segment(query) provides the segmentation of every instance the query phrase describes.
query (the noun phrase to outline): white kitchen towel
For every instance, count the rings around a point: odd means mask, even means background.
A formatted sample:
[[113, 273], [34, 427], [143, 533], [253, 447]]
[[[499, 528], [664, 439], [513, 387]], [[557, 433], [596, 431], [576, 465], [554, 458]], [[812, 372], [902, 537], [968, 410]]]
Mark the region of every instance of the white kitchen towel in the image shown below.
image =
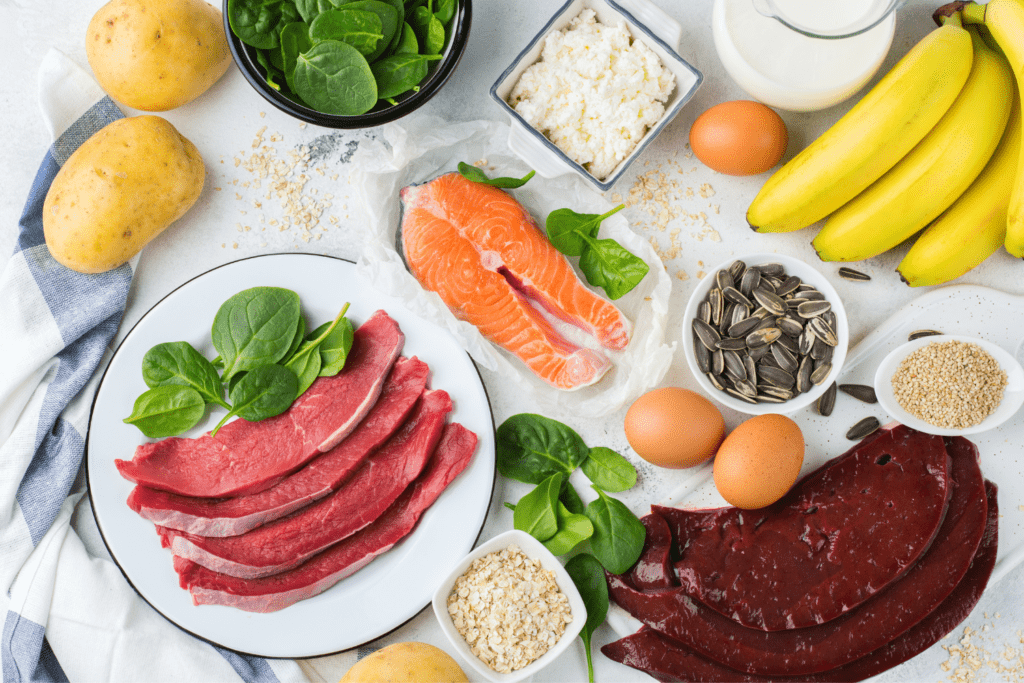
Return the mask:
[[0, 586], [0, 671], [4, 683], [35, 681], [208, 681], [297, 682], [307, 680], [296, 662], [245, 656], [218, 648], [182, 631], [158, 614], [136, 594], [110, 559], [91, 555], [71, 524], [73, 516], [88, 517], [90, 512], [80, 472], [92, 399], [126, 304], [135, 262], [99, 275], [82, 275], [60, 265], [50, 256], [43, 235], [42, 212], [46, 192], [62, 164], [88, 137], [123, 114], [86, 73], [58, 51], [49, 52], [40, 71], [40, 100], [45, 121], [55, 139], [36, 176], [22, 217], [15, 252], [0, 276], [0, 383]]

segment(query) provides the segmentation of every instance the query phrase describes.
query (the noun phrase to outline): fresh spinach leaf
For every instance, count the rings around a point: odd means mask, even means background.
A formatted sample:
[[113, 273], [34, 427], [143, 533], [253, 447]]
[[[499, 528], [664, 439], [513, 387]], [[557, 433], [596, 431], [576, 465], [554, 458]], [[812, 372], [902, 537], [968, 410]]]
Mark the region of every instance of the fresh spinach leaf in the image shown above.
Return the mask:
[[351, 322], [346, 318], [342, 318], [334, 329], [330, 330], [331, 323], [325, 323], [311, 333], [309, 338], [314, 339], [328, 331], [327, 335], [320, 344], [318, 348], [321, 359], [321, 367], [319, 376], [323, 377], [336, 375], [343, 369], [352, 346], [354, 332]]
[[282, 73], [274, 67], [269, 57], [271, 53], [277, 52], [277, 50], [256, 50], [256, 59], [258, 64], [263, 67], [265, 74], [265, 79], [269, 87], [277, 91], [281, 91], [281, 81], [287, 80], [282, 78]]
[[229, 0], [227, 8], [229, 24], [233, 33], [245, 44], [260, 49], [271, 49], [277, 47], [278, 41], [277, 34], [272, 31], [280, 17], [279, 3], [266, 4], [260, 0]]
[[191, 387], [201, 394], [206, 402], [228, 407], [222, 396], [222, 385], [216, 368], [190, 344], [183, 341], [158, 344], [147, 351], [142, 362], [142, 373], [144, 381], [149, 388], [175, 385]]
[[646, 529], [637, 517], [620, 501], [607, 495], [600, 488], [594, 487], [599, 496], [586, 507], [586, 515], [594, 524], [594, 533], [589, 542], [594, 555], [607, 570], [614, 574], [621, 574], [629, 570], [640, 557], [646, 535]]
[[279, 415], [289, 408], [298, 395], [298, 379], [295, 373], [287, 368], [276, 364], [266, 364], [248, 371], [229, 392], [232, 408], [210, 433], [212, 437], [232, 417], [236, 415], [250, 422], [255, 422]]
[[314, 45], [328, 40], [341, 41], [357, 49], [362, 55], [367, 56], [372, 54], [384, 37], [380, 18], [374, 12], [346, 9], [322, 11], [309, 26], [309, 35]]
[[310, 107], [324, 113], [346, 116], [358, 115], [371, 110], [378, 100], [376, 83], [369, 65], [364, 56], [355, 48], [341, 41], [327, 40], [315, 45], [309, 52], [298, 56], [294, 75], [295, 91]]
[[456, 10], [456, 0], [438, 0], [438, 1], [434, 9], [434, 14], [438, 21], [443, 25], [447, 25], [454, 17]]
[[400, 27], [398, 11], [390, 4], [376, 0], [356, 0], [345, 5], [345, 11], [370, 11], [380, 18], [382, 38], [377, 44], [376, 49], [367, 55], [367, 60], [372, 63], [383, 55], [392, 43]]
[[394, 8], [396, 15], [396, 19], [395, 30], [391, 40], [387, 47], [384, 54], [394, 54], [398, 44], [401, 40], [406, 18], [404, 4], [403, 0], [380, 0]]
[[627, 490], [636, 484], [637, 478], [637, 472], [634, 466], [622, 455], [608, 448], [602, 447], [595, 447], [590, 449], [589, 457], [581, 463], [581, 469], [594, 485], [606, 492], [619, 492]]
[[569, 480], [567, 479], [562, 491], [559, 497], [559, 501], [573, 514], [585, 514], [585, 504], [580, 497], [578, 493]]
[[223, 380], [229, 380], [235, 373], [278, 361], [289, 351], [300, 315], [299, 295], [287, 289], [272, 287], [255, 287], [238, 293], [227, 300], [219, 309], [214, 320], [211, 334], [213, 344], [224, 362]]
[[582, 553], [570, 559], [565, 565], [565, 569], [580, 593], [587, 613], [587, 620], [579, 636], [584, 642], [588, 668], [589, 683], [594, 683], [594, 675], [591, 648], [591, 638], [606, 618], [609, 607], [609, 594], [604, 572], [599, 561], [593, 555]]
[[410, 23], [415, 31], [423, 54], [439, 54], [444, 46], [445, 34], [443, 26], [433, 13], [429, 6], [421, 6], [412, 11]]
[[298, 12], [302, 19], [307, 25], [313, 21], [320, 12], [319, 6], [317, 0], [295, 0], [295, 5]]
[[304, 22], [293, 22], [284, 26], [280, 34], [280, 50], [283, 64], [282, 69], [290, 89], [294, 91], [294, 74], [295, 66], [298, 55], [308, 51], [314, 45], [309, 34], [309, 27]]
[[440, 59], [440, 55], [396, 54], [381, 59], [370, 65], [376, 80], [378, 89], [378, 98], [392, 98], [413, 89], [417, 88], [419, 83], [426, 77], [430, 61]]
[[522, 482], [538, 484], [557, 473], [568, 477], [589, 454], [589, 448], [575, 431], [560, 422], [537, 414], [521, 413], [510, 417], [500, 425], [496, 432], [496, 461], [498, 470], [502, 475]]
[[591, 520], [583, 514], [573, 514], [560, 501], [557, 505], [557, 530], [555, 534], [543, 542], [546, 548], [556, 556], [568, 553], [580, 543], [590, 537], [595, 532]]
[[558, 530], [557, 507], [558, 494], [561, 488], [564, 477], [561, 473], [551, 475], [525, 496], [516, 504], [513, 515], [513, 524], [515, 529], [525, 531], [538, 540], [543, 542], [554, 536]]
[[320, 334], [315, 335], [313, 339], [303, 342], [293, 357], [284, 365], [295, 373], [299, 381], [297, 395], [304, 393], [320, 374], [322, 363], [319, 347], [333, 332], [338, 326], [347, 310], [349, 305], [346, 303], [335, 319], [324, 328]]
[[306, 323], [304, 318], [300, 315], [297, 324], [294, 336], [290, 344], [288, 352], [279, 360], [279, 364], [285, 364], [293, 357], [304, 340]]
[[142, 394], [136, 399], [131, 415], [122, 422], [134, 425], [148, 438], [162, 438], [179, 434], [195, 426], [205, 413], [206, 402], [201, 394], [193, 387], [181, 385], [165, 385], [150, 389]]
[[615, 300], [623, 296], [637, 286], [649, 271], [649, 266], [641, 259], [627, 250], [613, 239], [593, 240], [585, 237], [588, 247], [579, 259], [579, 267], [591, 285], [601, 287], [605, 290], [610, 299]]
[[403, 24], [399, 40], [394, 50], [394, 55], [405, 54], [419, 54], [419, 47], [415, 32], [407, 22]]
[[521, 187], [535, 175], [535, 171], [532, 170], [522, 178], [501, 177], [495, 178], [489, 178], [484, 171], [475, 166], [461, 161], [458, 165], [458, 172], [465, 178], [471, 181], [506, 189], [513, 189]]
[[621, 204], [603, 215], [591, 214], [581, 214], [567, 208], [554, 210], [547, 217], [545, 226], [548, 237], [552, 244], [562, 253], [568, 256], [581, 256], [588, 245], [584, 237], [596, 239], [602, 221], [625, 207]]

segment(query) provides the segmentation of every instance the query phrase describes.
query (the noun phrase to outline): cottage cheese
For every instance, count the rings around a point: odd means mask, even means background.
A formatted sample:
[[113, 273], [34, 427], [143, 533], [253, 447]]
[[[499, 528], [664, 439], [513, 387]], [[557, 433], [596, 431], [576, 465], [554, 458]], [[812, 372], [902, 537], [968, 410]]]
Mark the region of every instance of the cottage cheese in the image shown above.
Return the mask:
[[551, 32], [545, 39], [540, 61], [526, 69], [511, 93], [509, 103], [533, 127], [539, 130], [572, 159], [602, 181], [629, 155], [649, 128], [660, 120], [665, 110], [664, 104], [675, 87], [674, 76], [651, 49], [640, 40], [632, 40], [624, 20], [612, 27], [598, 23], [594, 10], [584, 9], [564, 30]]

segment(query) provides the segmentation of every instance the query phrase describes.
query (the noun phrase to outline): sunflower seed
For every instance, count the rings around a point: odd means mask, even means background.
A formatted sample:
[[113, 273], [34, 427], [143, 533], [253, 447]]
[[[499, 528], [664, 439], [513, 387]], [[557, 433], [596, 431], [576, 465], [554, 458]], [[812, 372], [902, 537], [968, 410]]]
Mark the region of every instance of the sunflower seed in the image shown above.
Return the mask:
[[723, 335], [726, 335], [728, 327], [731, 323], [731, 318], [733, 313], [733, 309], [737, 306], [730, 302], [726, 302], [724, 310], [720, 322], [717, 326], [718, 331]]
[[858, 400], [870, 404], [877, 403], [877, 397], [874, 388], [868, 385], [850, 384], [838, 385], [838, 389]]
[[781, 330], [776, 327], [767, 327], [760, 329], [756, 329], [745, 337], [746, 344], [749, 348], [753, 348], [770, 344], [777, 340], [782, 334]]
[[810, 380], [810, 376], [813, 371], [813, 360], [808, 356], [804, 356], [801, 360], [799, 368], [795, 378], [795, 390], [799, 393], [807, 393], [813, 386]]
[[836, 397], [836, 384], [834, 381], [819, 398], [817, 405], [817, 410], [819, 414], [826, 417], [831, 415], [834, 408]]
[[742, 350], [746, 348], [746, 341], [742, 338], [732, 338], [730, 337], [719, 340], [716, 344], [717, 349], [725, 350], [738, 351]]
[[756, 365], [753, 359], [747, 354], [742, 357], [748, 381], [752, 384], [757, 384], [757, 372]]
[[725, 370], [726, 375], [738, 380], [746, 379], [746, 371], [744, 363], [738, 354], [734, 351], [723, 351]]
[[724, 386], [720, 380], [718, 375], [712, 373], [708, 373], [707, 375], [711, 383], [717, 390], [722, 391], [726, 390]]
[[778, 368], [762, 365], [760, 369], [760, 376], [768, 383], [781, 388], [788, 389], [793, 388], [795, 381], [794, 376]]
[[776, 324], [787, 337], [797, 338], [803, 331], [803, 325], [793, 320], [787, 316], [777, 317]]
[[744, 262], [740, 260], [736, 260], [729, 266], [728, 271], [734, 282], [738, 282], [746, 269], [746, 266]]
[[733, 287], [727, 287], [722, 290], [724, 298], [736, 304], [741, 304], [746, 307], [753, 308], [753, 303], [737, 289]]
[[758, 384], [757, 386], [759, 393], [765, 394], [780, 398], [787, 400], [791, 399], [794, 395], [791, 390], [769, 384]]
[[770, 316], [769, 311], [762, 306], [758, 306], [751, 315], [758, 318], [762, 320]]
[[752, 292], [752, 296], [758, 303], [772, 314], [776, 316], [780, 316], [784, 315], [787, 309], [786, 302], [777, 295], [759, 287]]
[[731, 337], [744, 337], [755, 329], [761, 321], [759, 318], [750, 316], [730, 326], [728, 330], [728, 335]]
[[753, 398], [757, 396], [757, 391], [755, 385], [748, 380], [738, 380], [735, 384], [735, 389], [746, 396]]
[[716, 375], [723, 375], [725, 367], [724, 356], [724, 352], [720, 350], [716, 350], [711, 353], [711, 371]]
[[[758, 362], [758, 365], [769, 366], [778, 368], [782, 369], [775, 357], [770, 351]], [[764, 347], [769, 349], [772, 347]]]
[[711, 371], [711, 351], [701, 342], [694, 332], [694, 354], [697, 365], [701, 372], [706, 374]]
[[831, 304], [823, 300], [810, 300], [798, 305], [797, 310], [798, 315], [804, 318], [811, 318], [822, 315], [831, 309]]
[[723, 290], [734, 287], [734, 281], [728, 269], [718, 270], [715, 276], [717, 287]]
[[815, 336], [830, 346], [836, 346], [838, 342], [835, 332], [821, 316], [809, 319], [808, 327], [811, 329]]
[[773, 344], [771, 353], [780, 368], [791, 374], [795, 373], [798, 369], [799, 365], [796, 357], [785, 347], [779, 344]]
[[823, 341], [820, 338], [814, 337], [814, 343], [808, 356], [815, 361], [820, 361], [824, 359], [830, 347]]
[[838, 330], [838, 319], [836, 314], [834, 310], [829, 310], [821, 316], [824, 320], [828, 323], [832, 330]]
[[761, 289], [767, 292], [774, 293], [776, 288], [777, 281], [772, 278], [766, 276], [762, 274], [761, 281], [755, 289]]
[[785, 275], [784, 267], [778, 263], [769, 263], [758, 266], [758, 268], [762, 275], [775, 276]]
[[881, 427], [878, 419], [872, 416], [864, 419], [855, 424], [846, 434], [846, 438], [850, 440], [860, 440], [871, 434]]
[[913, 332], [908, 335], [908, 341], [913, 341], [917, 339], [929, 336], [933, 336], [942, 335], [943, 333], [939, 331], [935, 330], [925, 329], [921, 329]]
[[819, 291], [815, 289], [809, 289], [801, 292], [799, 297], [809, 300], [824, 300], [825, 298], [824, 294]]
[[809, 327], [805, 327], [798, 340], [798, 352], [800, 356], [805, 356], [811, 353], [816, 337], [813, 332]]
[[716, 329], [709, 324], [699, 319], [694, 319], [692, 325], [693, 329], [701, 343], [705, 345], [710, 350], [716, 350], [716, 344], [722, 338]]
[[791, 312], [795, 312], [801, 304], [808, 302], [811, 299], [807, 299], [801, 296], [793, 296], [786, 300], [787, 308], [787, 313]]
[[711, 306], [711, 310], [712, 314], [711, 323], [716, 326], [720, 324], [723, 312], [724, 302], [722, 291], [717, 288], [712, 288], [708, 294], [708, 300]]
[[776, 295], [783, 297], [796, 291], [802, 282], [798, 276], [788, 276], [780, 285], [776, 287]]
[[739, 288], [742, 293], [747, 296], [750, 296], [751, 292], [759, 285], [761, 278], [761, 272], [755, 268], [747, 268], [742, 275]]
[[852, 281], [870, 281], [871, 277], [867, 274], [857, 270], [847, 267], [840, 267], [838, 272], [841, 278]]
[[785, 403], [786, 399], [785, 399], [767, 394], [758, 393], [755, 398], [758, 403], [767, 403], [778, 404]]
[[811, 373], [809, 378], [812, 384], [819, 385], [825, 381], [829, 375], [832, 369], [831, 363], [826, 363], [820, 366], [816, 366]]
[[752, 404], [756, 404], [756, 399], [746, 395], [735, 389], [730, 387], [725, 389], [726, 393], [746, 402]]
[[755, 362], [759, 362], [769, 354], [770, 347], [766, 345], [761, 347], [749, 348], [748, 346], [748, 354]]
[[712, 311], [710, 303], [707, 301], [702, 301], [698, 307], [696, 317], [706, 323], [710, 324]]
[[[730, 329], [734, 325], [748, 318], [750, 309], [742, 305], [735, 305], [731, 310], [729, 318], [729, 325]], [[743, 336], [741, 335], [729, 335], [732, 336]]]

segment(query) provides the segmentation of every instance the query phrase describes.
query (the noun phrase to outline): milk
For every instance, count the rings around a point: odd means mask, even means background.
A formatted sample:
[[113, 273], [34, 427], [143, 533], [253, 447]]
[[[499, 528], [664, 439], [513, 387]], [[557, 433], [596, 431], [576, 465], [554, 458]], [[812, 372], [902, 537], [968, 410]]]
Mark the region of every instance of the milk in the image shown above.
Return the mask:
[[[737, 83], [753, 97], [771, 106], [792, 111], [811, 111], [831, 106], [846, 99], [867, 83], [885, 58], [894, 35], [895, 15], [891, 14], [878, 25], [858, 35], [835, 39], [812, 38], [789, 28], [773, 18], [762, 15], [755, 8], [752, 0], [715, 0], [713, 12], [713, 34], [716, 48], [723, 65]], [[871, 10], [872, 0], [773, 0], [792, 22], [826, 31], [855, 23]]]

